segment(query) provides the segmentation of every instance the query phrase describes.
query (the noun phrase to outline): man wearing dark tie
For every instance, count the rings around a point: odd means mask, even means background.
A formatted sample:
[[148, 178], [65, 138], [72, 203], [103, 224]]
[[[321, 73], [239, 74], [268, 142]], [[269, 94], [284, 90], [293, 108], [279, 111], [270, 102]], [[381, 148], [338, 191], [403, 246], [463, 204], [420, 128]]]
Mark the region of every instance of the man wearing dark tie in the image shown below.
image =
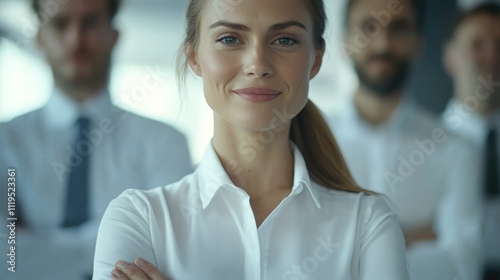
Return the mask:
[[[112, 53], [120, 35], [113, 25], [113, 19], [119, 8], [120, 0], [83, 0], [61, 1], [33, 0], [33, 7], [40, 20], [40, 25], [36, 40], [50, 66], [54, 80], [54, 90], [47, 104], [43, 107], [0, 125], [1, 140], [0, 166], [3, 173], [9, 168], [15, 168], [17, 176], [16, 203], [17, 229], [16, 242], [17, 265], [15, 274], [4, 269], [0, 269], [0, 279], [88, 279], [92, 272], [94, 245], [100, 220], [109, 202], [127, 188], [150, 188], [175, 182], [191, 171], [191, 162], [185, 137], [170, 126], [138, 116], [113, 105], [107, 89]], [[5, 229], [1, 229], [0, 235], [2, 248], [5, 244]], [[148, 85], [155, 83], [154, 78], [143, 80]], [[1, 262], [5, 264], [6, 253], [2, 250]], [[6, 212], [3, 208], [4, 198], [2, 194], [2, 217]]]
[[462, 15], [455, 24], [445, 49], [444, 62], [450, 75], [454, 81], [454, 95], [443, 115], [443, 121], [448, 128], [456, 132], [483, 152], [483, 193], [485, 197], [484, 241], [486, 257], [486, 271], [485, 279], [500, 279], [500, 169], [499, 165], [500, 123], [500, 5], [493, 3], [487, 3], [476, 7]]

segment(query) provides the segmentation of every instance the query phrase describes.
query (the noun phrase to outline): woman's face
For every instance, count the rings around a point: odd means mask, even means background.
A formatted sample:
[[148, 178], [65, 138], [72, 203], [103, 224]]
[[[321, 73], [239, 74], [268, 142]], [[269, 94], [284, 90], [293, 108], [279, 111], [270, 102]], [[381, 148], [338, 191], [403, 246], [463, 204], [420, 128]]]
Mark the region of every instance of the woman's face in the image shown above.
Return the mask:
[[313, 23], [311, 15], [304, 0], [207, 0], [203, 9], [198, 33], [199, 42], [194, 51], [189, 57], [189, 63], [194, 72], [203, 78], [205, 98], [215, 113], [216, 122], [223, 121], [237, 127], [253, 131], [259, 131], [275, 128], [290, 120], [300, 112], [307, 102], [309, 82], [317, 73], [321, 65], [323, 51], [315, 48], [313, 38]]

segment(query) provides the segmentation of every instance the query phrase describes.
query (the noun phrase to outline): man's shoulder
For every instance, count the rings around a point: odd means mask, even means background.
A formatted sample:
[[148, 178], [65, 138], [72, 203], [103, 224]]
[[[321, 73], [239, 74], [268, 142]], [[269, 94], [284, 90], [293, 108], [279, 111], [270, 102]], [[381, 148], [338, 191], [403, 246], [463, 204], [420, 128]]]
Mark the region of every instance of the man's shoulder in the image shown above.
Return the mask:
[[123, 113], [117, 115], [115, 121], [117, 125], [131, 131], [142, 131], [140, 132], [146, 134], [150, 133], [156, 136], [163, 135], [171, 137], [184, 137], [184, 135], [178, 130], [172, 126], [166, 123], [143, 116], [119, 108], [118, 110]]
[[410, 120], [412, 120], [413, 124], [422, 128], [432, 129], [436, 127], [442, 127], [438, 114], [434, 114], [418, 105], [414, 105], [415, 107], [412, 113], [409, 117]]
[[43, 107], [17, 116], [10, 120], [6, 122], [0, 124], [0, 126], [8, 132], [16, 131], [18, 130], [27, 131], [31, 127], [39, 125], [42, 120], [42, 115]]
[[429, 138], [434, 140], [442, 146], [442, 151], [447, 151], [454, 154], [458, 152], [459, 153], [476, 154], [476, 148], [455, 132], [449, 129], [443, 122], [440, 115], [433, 114], [421, 108], [417, 108], [412, 119], [415, 125], [421, 133]]
[[417, 105], [409, 118], [411, 125], [407, 126], [408, 129], [427, 135], [432, 136], [432, 134], [443, 134], [450, 137], [454, 140], [457, 138], [455, 134], [448, 130], [448, 129], [442, 122], [440, 116], [429, 111]]

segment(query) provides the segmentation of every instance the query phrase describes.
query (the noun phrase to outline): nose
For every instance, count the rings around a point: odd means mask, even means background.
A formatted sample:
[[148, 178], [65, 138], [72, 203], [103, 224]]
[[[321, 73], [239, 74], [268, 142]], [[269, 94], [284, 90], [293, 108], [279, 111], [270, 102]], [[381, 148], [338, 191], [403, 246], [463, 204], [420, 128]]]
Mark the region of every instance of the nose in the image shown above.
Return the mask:
[[246, 62], [244, 68], [245, 75], [255, 78], [266, 78], [271, 77], [274, 73], [272, 63], [269, 52], [271, 51], [264, 46], [258, 46], [251, 48], [249, 48], [245, 58]]
[[373, 36], [372, 40], [371, 45], [372, 50], [377, 53], [385, 53], [388, 49], [390, 45], [389, 40], [389, 33], [384, 30], [380, 30], [377, 35]]
[[74, 50], [80, 48], [84, 41], [84, 35], [85, 37], [84, 30], [78, 25], [74, 24], [70, 26], [66, 29], [65, 35], [65, 39], [67, 46], [68, 44], [69, 49]]

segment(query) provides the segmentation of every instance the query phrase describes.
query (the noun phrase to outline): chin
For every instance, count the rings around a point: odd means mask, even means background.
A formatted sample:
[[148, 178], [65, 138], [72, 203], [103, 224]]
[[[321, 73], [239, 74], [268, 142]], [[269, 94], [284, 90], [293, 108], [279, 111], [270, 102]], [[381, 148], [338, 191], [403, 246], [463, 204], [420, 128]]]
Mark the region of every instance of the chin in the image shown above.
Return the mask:
[[80, 73], [75, 73], [72, 75], [68, 76], [68, 79], [75, 84], [86, 85], [90, 84], [94, 84], [96, 79], [95, 75], [91, 74], [93, 73], [82, 72], [78, 72]]
[[285, 123], [280, 120], [272, 114], [268, 115], [259, 114], [254, 116], [250, 115], [245, 116], [241, 115], [236, 117], [228, 117], [224, 118], [227, 123], [234, 127], [251, 132], [259, 132], [272, 131], [276, 132], [283, 131], [284, 125]]

